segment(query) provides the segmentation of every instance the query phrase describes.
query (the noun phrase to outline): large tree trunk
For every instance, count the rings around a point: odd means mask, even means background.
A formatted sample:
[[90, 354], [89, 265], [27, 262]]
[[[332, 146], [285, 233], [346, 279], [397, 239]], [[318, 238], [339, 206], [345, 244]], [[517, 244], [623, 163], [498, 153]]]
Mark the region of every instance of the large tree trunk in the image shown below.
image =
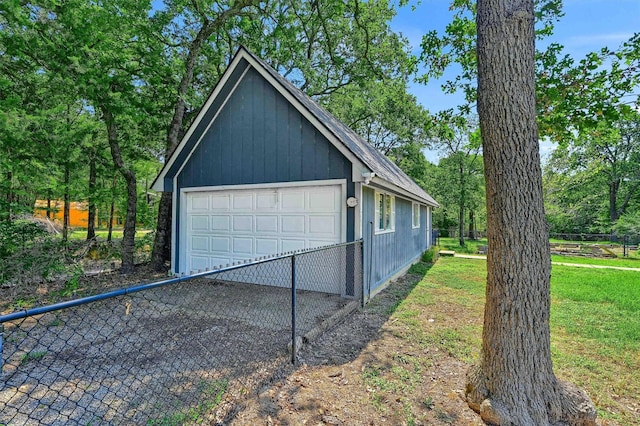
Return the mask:
[[136, 225], [137, 193], [136, 176], [134, 171], [126, 166], [122, 157], [118, 137], [116, 124], [113, 116], [111, 112], [107, 107], [101, 106], [102, 111], [107, 129], [108, 140], [113, 161], [115, 166], [125, 180], [127, 192], [127, 208], [124, 225], [121, 254], [122, 258], [122, 262], [120, 272], [124, 274], [133, 272], [134, 266], [134, 254]]
[[166, 263], [171, 257], [171, 231], [172, 209], [172, 193], [168, 192], [163, 192], [159, 204], [156, 231], [151, 259], [152, 266], [154, 270], [159, 271], [166, 270]]
[[478, 107], [483, 144], [487, 198], [488, 268], [482, 351], [479, 363], [469, 371], [466, 395], [470, 407], [479, 413], [485, 422], [500, 425], [547, 425], [561, 423], [576, 425], [594, 425], [596, 414], [593, 404], [585, 394], [572, 385], [558, 381], [553, 373], [550, 348], [550, 258], [547, 229], [543, 207], [538, 135], [536, 121], [534, 70], [534, 0], [479, 0], [477, 5]]

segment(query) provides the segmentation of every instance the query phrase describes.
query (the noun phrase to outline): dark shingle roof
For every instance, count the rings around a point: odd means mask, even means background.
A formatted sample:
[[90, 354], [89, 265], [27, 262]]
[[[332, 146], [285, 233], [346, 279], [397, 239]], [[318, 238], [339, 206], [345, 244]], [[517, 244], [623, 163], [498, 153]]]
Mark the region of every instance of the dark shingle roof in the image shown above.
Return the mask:
[[380, 178], [401, 188], [427, 203], [438, 207], [437, 202], [408, 176], [394, 163], [368, 143], [356, 133], [322, 107], [276, 71], [269, 65], [245, 48], [246, 53], [250, 56], [259, 64], [310, 112], [314, 116], [365, 165]]

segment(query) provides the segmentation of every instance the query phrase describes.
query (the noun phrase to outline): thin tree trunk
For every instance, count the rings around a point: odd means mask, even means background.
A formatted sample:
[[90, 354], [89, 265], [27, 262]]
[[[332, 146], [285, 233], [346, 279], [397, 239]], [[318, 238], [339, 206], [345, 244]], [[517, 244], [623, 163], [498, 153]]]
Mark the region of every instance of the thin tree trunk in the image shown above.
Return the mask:
[[464, 223], [465, 219], [464, 215], [465, 213], [464, 209], [464, 205], [462, 202], [459, 207], [459, 215], [458, 222], [459, 220], [458, 229], [458, 233], [459, 245], [463, 248], [465, 244], [465, 240]]
[[[192, 42], [190, 47], [185, 65], [185, 70], [178, 87], [178, 93], [175, 104], [174, 112], [167, 135], [165, 150], [165, 158], [168, 158], [177, 146], [178, 142], [179, 133], [182, 127], [185, 113], [186, 105], [184, 98], [193, 78], [197, 58], [204, 43], [211, 33], [211, 28], [204, 24]], [[165, 269], [165, 263], [171, 258], [171, 242], [172, 198], [171, 193], [163, 192], [160, 200], [156, 231], [151, 258], [151, 263], [154, 270], [159, 271]]]
[[465, 244], [464, 230], [465, 212], [465, 187], [464, 170], [462, 162], [465, 158], [459, 158], [460, 163], [459, 166], [459, 180], [460, 184], [459, 205], [459, 216], [458, 220], [459, 244], [463, 248]]
[[47, 192], [47, 202], [46, 215], [47, 219], [51, 219], [51, 203], [52, 193], [51, 189], [48, 189]]
[[122, 256], [122, 263], [120, 272], [124, 274], [133, 272], [134, 266], [135, 233], [136, 229], [137, 189], [135, 172], [126, 166], [122, 157], [119, 143], [116, 123], [111, 111], [103, 105], [101, 107], [107, 129], [108, 140], [113, 161], [116, 168], [124, 178], [126, 184], [127, 194], [127, 208], [124, 225], [121, 256]]
[[109, 217], [108, 220], [109, 220], [108, 225], [108, 232], [107, 241], [110, 242], [112, 241], [113, 221], [114, 221], [115, 201], [113, 198], [111, 202]]
[[89, 240], [95, 238], [96, 207], [96, 187], [97, 171], [96, 160], [95, 155], [91, 155], [89, 166], [89, 194], [88, 217], [87, 234], [86, 239]]
[[64, 166], [64, 178], [63, 185], [64, 183], [63, 206], [63, 217], [62, 242], [68, 242], [68, 237], [70, 222], [70, 196], [69, 192], [70, 178], [70, 165], [67, 161]]
[[620, 182], [619, 180], [614, 180], [609, 183], [609, 211], [610, 221], [612, 225], [616, 223], [619, 217], [618, 213], [617, 202], [617, 195]]
[[485, 422], [498, 425], [546, 425], [566, 423], [572, 425], [595, 425], [596, 412], [593, 404], [585, 394], [574, 386], [557, 380], [552, 369], [550, 345], [550, 255], [542, 195], [542, 184], [536, 116], [534, 66], [534, 0], [479, 0], [477, 4], [478, 109], [483, 146], [487, 197], [488, 269], [482, 348], [479, 364], [470, 370], [466, 390], [468, 405], [480, 414]]
[[475, 220], [474, 213], [473, 209], [470, 209], [469, 212], [469, 239], [474, 240], [476, 240], [475, 225]]
[[109, 215], [108, 220], [108, 234], [107, 241], [110, 242], [112, 241], [112, 234], [114, 221], [115, 209], [115, 202], [117, 183], [117, 174], [114, 174], [112, 186], [112, 195], [111, 199]]
[[[185, 69], [178, 87], [177, 97], [174, 106], [174, 113], [167, 134], [165, 154], [167, 159], [177, 146], [179, 134], [183, 126], [186, 104], [184, 99], [191, 84], [199, 55], [204, 44], [214, 31], [219, 28], [232, 17], [243, 14], [244, 9], [260, 4], [258, 0], [238, 0], [230, 8], [219, 13], [217, 17], [211, 21], [207, 18], [203, 18], [202, 26], [191, 43], [185, 63]], [[171, 229], [172, 195], [164, 192], [160, 200], [157, 226], [151, 258], [152, 267], [157, 271], [165, 270], [165, 263], [171, 259]]]

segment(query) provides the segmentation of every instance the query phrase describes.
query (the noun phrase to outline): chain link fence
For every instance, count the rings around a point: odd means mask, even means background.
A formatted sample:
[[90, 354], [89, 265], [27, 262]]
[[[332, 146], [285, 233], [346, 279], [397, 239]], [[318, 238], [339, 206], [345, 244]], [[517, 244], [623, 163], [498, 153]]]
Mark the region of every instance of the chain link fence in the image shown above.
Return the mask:
[[0, 382], [0, 424], [20, 425], [35, 424], [141, 424], [156, 425], [224, 423], [233, 415], [235, 405], [248, 393], [254, 391], [284, 363], [293, 361], [300, 345], [321, 333], [363, 302], [362, 241], [269, 258], [124, 289], [63, 303], [13, 313], [0, 317], [0, 350], [2, 354], [2, 374]]
[[636, 245], [640, 243], [640, 234], [620, 234], [612, 233], [602, 234], [580, 233], [551, 233], [549, 238], [553, 239], [576, 242], [591, 242], [624, 244], [625, 242]]

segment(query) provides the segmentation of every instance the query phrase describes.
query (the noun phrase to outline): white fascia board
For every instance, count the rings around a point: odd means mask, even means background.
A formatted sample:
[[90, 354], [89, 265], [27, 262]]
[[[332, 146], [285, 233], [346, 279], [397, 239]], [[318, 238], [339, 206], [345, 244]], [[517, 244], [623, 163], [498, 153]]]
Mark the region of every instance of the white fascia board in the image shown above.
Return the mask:
[[354, 208], [354, 239], [356, 240], [361, 239], [363, 235], [362, 225], [363, 217], [362, 219], [363, 211], [362, 186], [362, 182], [355, 182], [355, 195], [359, 203]]
[[374, 177], [371, 181], [373, 189], [379, 188], [386, 189], [397, 194], [410, 201], [414, 202], [418, 202], [421, 204], [434, 207], [439, 207], [439, 205], [435, 205], [431, 202], [410, 192], [405, 189], [387, 181], [378, 177]]
[[172, 166], [178, 156], [204, 117], [211, 105], [227, 82], [230, 77], [235, 70], [242, 59], [247, 59], [246, 55], [238, 54], [232, 61], [203, 106], [174, 151], [170, 157], [165, 163], [162, 169], [152, 184], [151, 189], [158, 191], [164, 191], [163, 182], [167, 172]]

